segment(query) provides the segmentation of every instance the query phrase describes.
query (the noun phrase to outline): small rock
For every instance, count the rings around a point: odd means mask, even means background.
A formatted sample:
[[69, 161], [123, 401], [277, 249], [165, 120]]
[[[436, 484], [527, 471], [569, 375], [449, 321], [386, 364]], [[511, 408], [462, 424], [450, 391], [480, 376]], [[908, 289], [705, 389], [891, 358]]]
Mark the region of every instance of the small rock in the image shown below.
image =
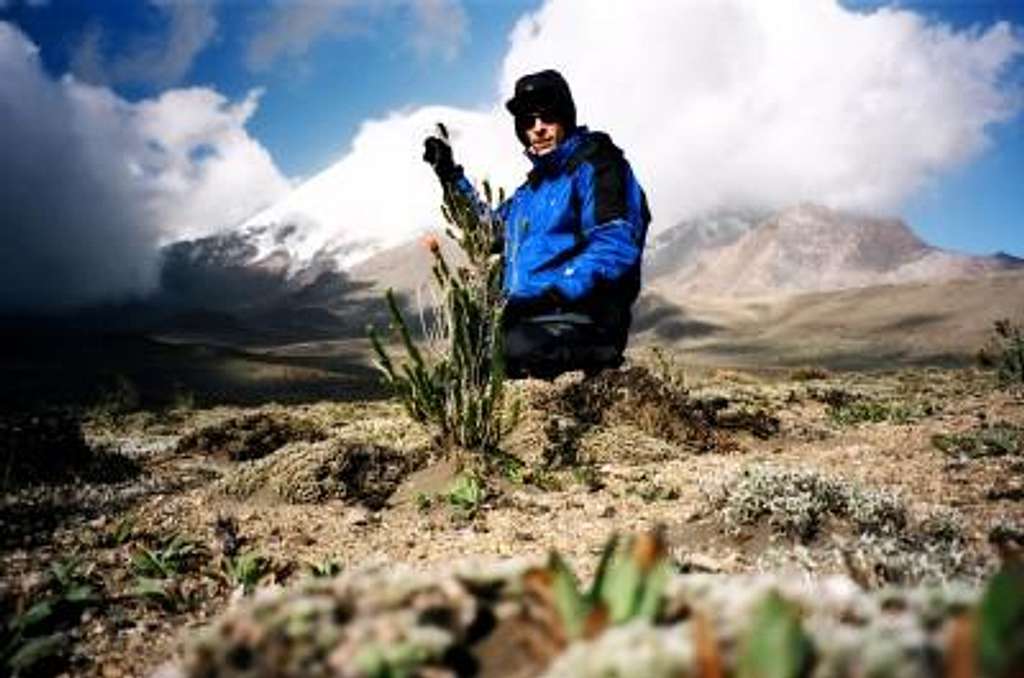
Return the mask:
[[702, 553], [694, 553], [686, 555], [680, 559], [680, 568], [683, 572], [694, 573], [720, 573], [728, 571], [727, 565], [722, 561]]

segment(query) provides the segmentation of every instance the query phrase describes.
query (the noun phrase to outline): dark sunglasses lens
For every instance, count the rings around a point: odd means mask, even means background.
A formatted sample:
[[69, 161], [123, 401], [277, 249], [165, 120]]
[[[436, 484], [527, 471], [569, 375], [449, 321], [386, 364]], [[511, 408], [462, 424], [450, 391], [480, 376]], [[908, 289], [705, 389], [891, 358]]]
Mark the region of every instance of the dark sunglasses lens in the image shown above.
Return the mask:
[[551, 112], [545, 111], [540, 111], [535, 113], [517, 116], [516, 119], [516, 126], [520, 129], [528, 129], [534, 126], [535, 120], [539, 119], [542, 123], [549, 124], [557, 122], [556, 118]]

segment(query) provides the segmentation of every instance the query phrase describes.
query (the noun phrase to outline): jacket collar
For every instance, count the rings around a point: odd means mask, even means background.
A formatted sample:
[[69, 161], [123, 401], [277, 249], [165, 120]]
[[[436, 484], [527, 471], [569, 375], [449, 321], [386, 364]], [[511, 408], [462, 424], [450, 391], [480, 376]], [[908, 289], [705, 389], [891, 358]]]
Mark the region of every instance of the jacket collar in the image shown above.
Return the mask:
[[528, 178], [531, 184], [536, 184], [545, 176], [554, 175], [560, 173], [588, 135], [588, 129], [584, 126], [579, 126], [560, 143], [555, 149], [543, 156], [535, 156], [527, 151], [523, 152], [531, 162], [533, 167], [528, 174]]

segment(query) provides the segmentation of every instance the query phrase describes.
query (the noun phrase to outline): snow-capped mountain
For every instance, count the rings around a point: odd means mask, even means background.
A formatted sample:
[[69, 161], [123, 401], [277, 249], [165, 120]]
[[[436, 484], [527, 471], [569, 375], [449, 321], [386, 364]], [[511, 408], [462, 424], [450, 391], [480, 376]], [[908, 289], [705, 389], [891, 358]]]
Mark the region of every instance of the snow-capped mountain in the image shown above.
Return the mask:
[[344, 184], [344, 165], [336, 164], [298, 186], [281, 200], [247, 219], [236, 232], [254, 247], [252, 264], [273, 257], [287, 259], [287, 273], [289, 277], [298, 275], [313, 262], [333, 261], [339, 269], [345, 269], [378, 253], [401, 243], [409, 234], [398, 233], [389, 238], [386, 234], [359, 231], [350, 224], [346, 224], [345, 213], [338, 208], [338, 192]]

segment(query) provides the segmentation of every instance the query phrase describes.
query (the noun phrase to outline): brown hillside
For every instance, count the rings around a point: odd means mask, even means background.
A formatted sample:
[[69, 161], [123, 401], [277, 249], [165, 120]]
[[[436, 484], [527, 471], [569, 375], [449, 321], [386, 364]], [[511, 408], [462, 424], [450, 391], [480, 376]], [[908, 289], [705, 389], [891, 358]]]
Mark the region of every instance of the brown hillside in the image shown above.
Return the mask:
[[900, 220], [867, 217], [839, 212], [821, 206], [806, 204], [785, 210], [759, 224], [730, 245], [702, 253], [695, 265], [656, 278], [659, 287], [690, 295], [750, 297], [781, 293], [800, 293], [927, 280], [944, 280], [1021, 267], [1021, 262], [1013, 258], [972, 256], [934, 248], [923, 242]]
[[944, 281], [904, 283], [788, 296], [778, 295], [737, 299], [671, 293], [655, 288], [648, 292], [638, 306], [636, 343], [661, 342], [687, 349], [696, 359], [716, 363], [772, 366], [810, 362], [854, 367], [916, 363], [968, 363], [987, 338], [996, 318], [1019, 317], [1024, 309], [1024, 272], [1006, 272]]

